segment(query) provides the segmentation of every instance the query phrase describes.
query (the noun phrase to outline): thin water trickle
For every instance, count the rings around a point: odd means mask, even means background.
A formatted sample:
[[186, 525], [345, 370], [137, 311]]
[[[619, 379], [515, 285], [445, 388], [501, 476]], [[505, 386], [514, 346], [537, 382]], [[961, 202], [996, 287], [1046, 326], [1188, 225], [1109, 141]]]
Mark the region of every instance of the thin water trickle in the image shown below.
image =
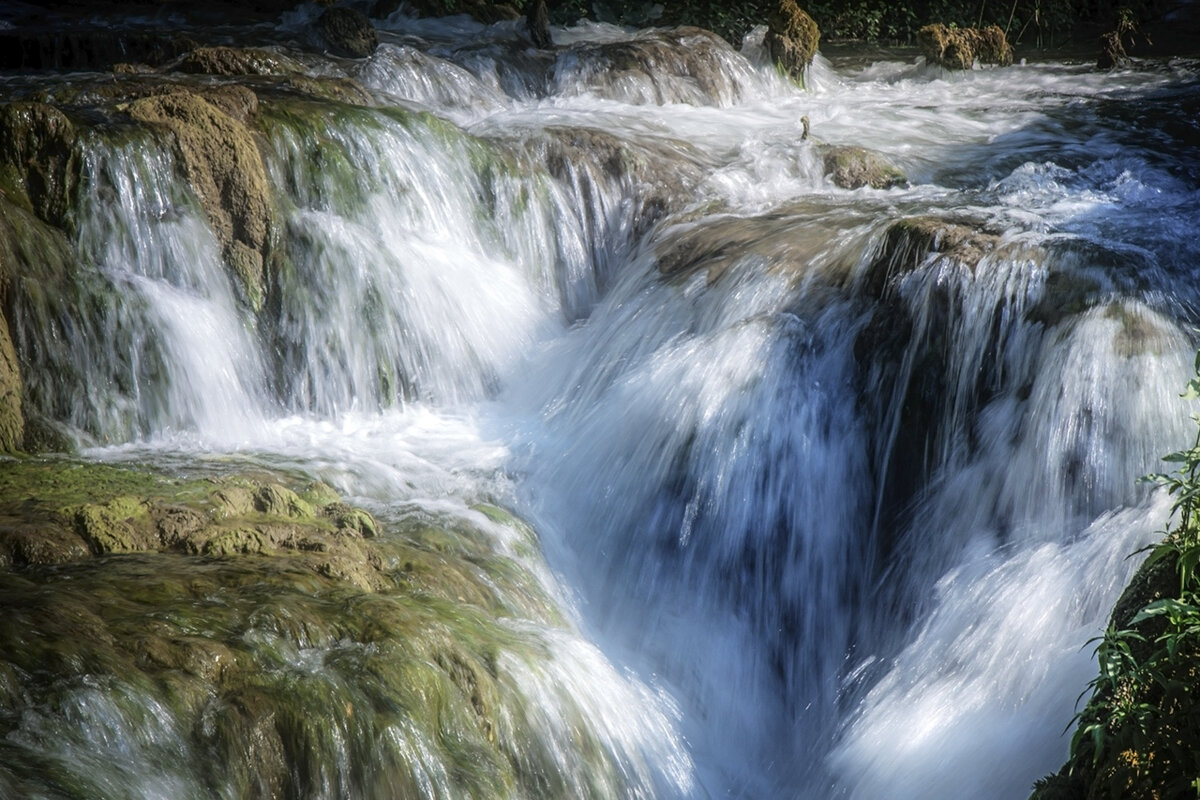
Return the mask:
[[[1140, 120], [1196, 106], [1194, 61], [1103, 73], [1052, 63], [950, 73], [913, 61], [866, 64], [818, 58], [804, 92], [714, 38], [587, 26], [555, 31], [555, 53], [528, 53], [518, 26], [416, 21], [399, 12], [380, 24], [394, 38], [354, 70], [380, 107], [264, 98], [259, 131], [279, 227], [263, 310], [251, 311], [222, 260], [221, 244], [159, 137], [89, 138], [86, 182], [70, 243], [78, 267], [60, 301], [15, 300], [15, 339], [30, 371], [34, 411], [72, 432], [93, 460], [257, 465], [318, 478], [392, 522], [446, 520], [482, 533], [535, 586], [511, 606], [557, 609], [493, 624], [456, 616], [496, 637], [490, 665], [497, 716], [513, 775], [553, 797], [1019, 797], [1066, 758], [1065, 726], [1094, 666], [1086, 649], [1137, 563], [1126, 559], [1164, 523], [1166, 503], [1134, 482], [1187, 437], [1189, 405], [1178, 397], [1193, 359], [1200, 211], [1195, 119], [1150, 132]], [[57, 716], [43, 707], [21, 719], [0, 754], [102, 773], [86, 743], [135, 754], [93, 781], [144, 797], [195, 795], [206, 776], [184, 769], [151, 775], [178, 720], [124, 685], [63, 687]], [[417, 726], [388, 721], [376, 750], [361, 749], [374, 716], [309, 741], [314, 798], [347, 788], [451, 797], [456, 769]], [[377, 664], [378, 651], [330, 636], [300, 646], [256, 616], [242, 636], [269, 668], [311, 691], [321, 710], [380, 700], [346, 665]], [[844, 188], [827, 171], [838, 146], [873, 150], [906, 174], [900, 186]], [[364, 753], [407, 767], [408, 784], [361, 777]], [[480, 505], [503, 505], [533, 530], [492, 520]], [[160, 723], [125, 741], [146, 716]]]

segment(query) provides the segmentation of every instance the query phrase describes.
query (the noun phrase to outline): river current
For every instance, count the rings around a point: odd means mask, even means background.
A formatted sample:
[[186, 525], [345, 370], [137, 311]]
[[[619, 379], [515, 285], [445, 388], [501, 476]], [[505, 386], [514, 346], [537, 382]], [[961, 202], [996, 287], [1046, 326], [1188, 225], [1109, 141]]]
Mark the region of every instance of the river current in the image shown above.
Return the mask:
[[[294, 280], [267, 325], [246, 308], [221, 265], [217, 241], [173, 174], [168, 151], [139, 136], [92, 136], [84, 169], [105, 195], [81, 198], [74, 246], [95, 274], [98, 315], [39, 345], [37, 319], [17, 338], [39, 372], [35, 395], [93, 461], [125, 463], [229, 462], [289, 469], [320, 479], [385, 518], [397, 508], [465, 515], [481, 499], [507, 508], [534, 529], [539, 554], [523, 556], [570, 622], [546, 638], [551, 663], [518, 678], [556, 736], [554, 691], [568, 694], [627, 766], [624, 783], [588, 787], [593, 796], [1017, 799], [1065, 760], [1076, 700], [1095, 670], [1091, 644], [1139, 560], [1128, 557], [1161, 531], [1170, 503], [1136, 481], [1189, 440], [1191, 407], [1179, 396], [1193, 369], [1200, 283], [1200, 63], [1187, 59], [1143, 61], [1112, 71], [1057, 60], [950, 73], [911, 55], [817, 57], [803, 89], [779, 78], [752, 37], [739, 53], [702, 34], [638, 32], [591, 24], [556, 30], [553, 56], [526, 50], [518, 25], [412, 20], [400, 13], [380, 23], [383, 44], [364, 62], [302, 57], [313, 74], [349, 74], [374, 93], [376, 109], [270, 117], [261, 148], [285, 217]], [[892, 188], [840, 188], [826, 172], [830, 147], [860, 146], [891, 161], [907, 179]], [[3, 754], [60, 747], [57, 758], [87, 760], [45, 731], [84, 730], [104, 715], [31, 708]], [[114, 778], [128, 797], [211, 796], [186, 781], [131, 772]], [[151, 751], [116, 723], [91, 745], [156, 773]], [[433, 114], [417, 126], [387, 110]], [[17, 95], [41, 78], [10, 79]]]

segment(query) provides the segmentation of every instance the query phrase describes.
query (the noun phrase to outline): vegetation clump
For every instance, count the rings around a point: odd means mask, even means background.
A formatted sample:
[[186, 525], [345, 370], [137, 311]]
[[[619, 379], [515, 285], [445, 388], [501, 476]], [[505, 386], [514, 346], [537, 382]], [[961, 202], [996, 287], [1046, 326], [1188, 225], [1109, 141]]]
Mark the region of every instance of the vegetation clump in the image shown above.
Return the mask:
[[1138, 27], [1132, 12], [1127, 8], [1121, 8], [1118, 13], [1116, 25], [1113, 29], [1102, 34], [1100, 38], [1101, 52], [1098, 58], [1097, 65], [1098, 69], [1109, 69], [1124, 65], [1130, 61], [1125, 46], [1126, 39], [1132, 47], [1136, 39]]
[[788, 77], [803, 84], [804, 72], [811, 64], [819, 46], [820, 30], [812, 17], [793, 0], [781, 0], [769, 16], [766, 36], [764, 41], [776, 66]]
[[929, 63], [953, 70], [969, 70], [976, 62], [1004, 66], [1012, 65], [1013, 50], [1003, 30], [994, 25], [983, 28], [956, 28], [937, 23], [922, 27], [917, 33], [917, 43]]
[[[1090, 683], [1091, 698], [1077, 717], [1068, 763], [1057, 774], [1038, 781], [1032, 800], [1116, 800], [1120, 798], [1165, 798], [1194, 797], [1200, 786], [1200, 638], [1200, 430], [1191, 448], [1164, 456], [1164, 460], [1177, 466], [1174, 472], [1149, 476], [1147, 480], [1165, 488], [1175, 499], [1163, 539], [1155, 545], [1114, 608], [1110, 622], [1096, 649], [1100, 672]], [[1200, 399], [1200, 354], [1196, 355], [1196, 376], [1189, 382], [1185, 398]]]

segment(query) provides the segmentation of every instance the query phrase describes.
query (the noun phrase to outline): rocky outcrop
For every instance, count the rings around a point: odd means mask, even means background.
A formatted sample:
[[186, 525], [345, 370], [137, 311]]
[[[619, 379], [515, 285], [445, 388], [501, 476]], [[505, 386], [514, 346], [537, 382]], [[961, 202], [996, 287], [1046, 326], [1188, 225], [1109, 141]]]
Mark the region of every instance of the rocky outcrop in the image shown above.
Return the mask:
[[0, 187], [9, 201], [32, 211], [49, 224], [65, 227], [78, 179], [77, 172], [78, 156], [75, 145], [77, 135], [75, 126], [61, 110], [40, 102], [17, 102], [0, 106]]
[[271, 51], [255, 48], [240, 48], [221, 46], [197, 48], [190, 51], [174, 64], [174, 69], [184, 73], [229, 76], [262, 75], [277, 76], [303, 72], [303, 67], [293, 59]]
[[819, 46], [820, 31], [815, 21], [793, 0], [781, 0], [769, 15], [767, 32], [764, 42], [774, 63], [785, 75], [803, 84], [805, 71], [811, 64]]
[[351, 8], [333, 7], [325, 10], [316, 20], [316, 29], [329, 51], [336, 55], [351, 58], [365, 58], [370, 56], [378, 45], [378, 36], [373, 25], [365, 15]]
[[929, 63], [953, 70], [969, 70], [976, 62], [1001, 66], [1011, 65], [1013, 58], [1013, 51], [1003, 31], [997, 26], [989, 26], [982, 29], [974, 28], [952, 28], [939, 23], [925, 26], [918, 31], [917, 43]]
[[[498, 551], [499, 539], [534, 551], [533, 531], [500, 509], [485, 505], [441, 515], [416, 508], [394, 512], [385, 524], [358, 508], [354, 517], [378, 536], [344, 523], [347, 507], [328, 486], [268, 471], [188, 478], [104, 464], [26, 459], [0, 462], [0, 661], [0, 737], [11, 737], [34, 709], [47, 742], [91, 734], [93, 716], [73, 714], [77, 686], [105, 712], [106, 729], [129, 761], [154, 757], [162, 747], [146, 730], [169, 731], [172, 752], [206, 754], [171, 766], [171, 781], [235, 797], [313, 797], [332, 791], [346, 797], [493, 797], [498, 787], [519, 796], [584, 797], [592, 786], [628, 786], [627, 766], [569, 692], [561, 690], [558, 638], [573, 635], [527, 565]], [[33, 796], [46, 786], [71, 785], [81, 797], [104, 797], [113, 775], [105, 760], [45, 758], [55, 741], [13, 769], [13, 760], [0, 765], [0, 784], [6, 796]]]
[[264, 258], [268, 255], [272, 225], [272, 205], [263, 161], [249, 129], [215, 103], [189, 91], [178, 91], [165, 95], [142, 98], [128, 105], [128, 114], [137, 121], [161, 126], [170, 132], [174, 149], [184, 176], [198, 199], [223, 248], [224, 258], [236, 276], [249, 304], [257, 310], [262, 307], [264, 288]]
[[822, 146], [824, 171], [836, 186], [847, 189], [855, 189], [865, 187], [885, 189], [906, 184], [906, 177], [902, 172], [878, 153], [861, 147], [844, 145], [832, 146]]

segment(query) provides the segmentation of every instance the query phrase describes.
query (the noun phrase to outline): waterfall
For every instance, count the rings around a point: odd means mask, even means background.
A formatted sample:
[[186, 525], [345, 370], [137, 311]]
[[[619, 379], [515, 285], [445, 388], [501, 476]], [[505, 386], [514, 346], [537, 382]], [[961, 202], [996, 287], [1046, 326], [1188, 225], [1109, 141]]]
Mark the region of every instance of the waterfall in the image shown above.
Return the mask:
[[[913, 61], [818, 57], [805, 91], [781, 80], [752, 41], [744, 54], [697, 29], [634, 31], [587, 23], [555, 31], [554, 50], [531, 51], [518, 24], [415, 20], [402, 11], [377, 22], [384, 42], [357, 62], [296, 51], [307, 13], [285, 16], [287, 75], [31, 75], [0, 88], [12, 107], [46, 97], [76, 126], [65, 212], [47, 213], [31, 181], [0, 199], [4, 311], [21, 366], [26, 417], [72, 446], [88, 468], [149, 466], [198, 498], [233, 487], [261, 499], [273, 481], [323, 485], [330, 520], [360, 505], [379, 519], [381, 591], [332, 557], [302, 576], [242, 542], [239, 558], [197, 549], [168, 564], [139, 551], [50, 567], [0, 560], [0, 602], [14, 612], [0, 630], [11, 657], [0, 661], [0, 795], [43, 797], [526, 797], [1018, 798], [1065, 760], [1074, 703], [1096, 669], [1088, 646], [1168, 515], [1169, 501], [1136, 482], [1189, 438], [1191, 403], [1180, 398], [1196, 349], [1197, 63], [1180, 59], [1107, 73], [1051, 62], [951, 73]], [[215, 213], [180, 125], [130, 113], [135, 104], [182, 91], [262, 159], [261, 226]], [[906, 181], [848, 186], [833, 166], [845, 156], [891, 163]], [[101, 510], [121, 521], [188, 511], [120, 489]], [[216, 183], [230, 206], [245, 175]], [[317, 558], [330, 544], [287, 545]]]

